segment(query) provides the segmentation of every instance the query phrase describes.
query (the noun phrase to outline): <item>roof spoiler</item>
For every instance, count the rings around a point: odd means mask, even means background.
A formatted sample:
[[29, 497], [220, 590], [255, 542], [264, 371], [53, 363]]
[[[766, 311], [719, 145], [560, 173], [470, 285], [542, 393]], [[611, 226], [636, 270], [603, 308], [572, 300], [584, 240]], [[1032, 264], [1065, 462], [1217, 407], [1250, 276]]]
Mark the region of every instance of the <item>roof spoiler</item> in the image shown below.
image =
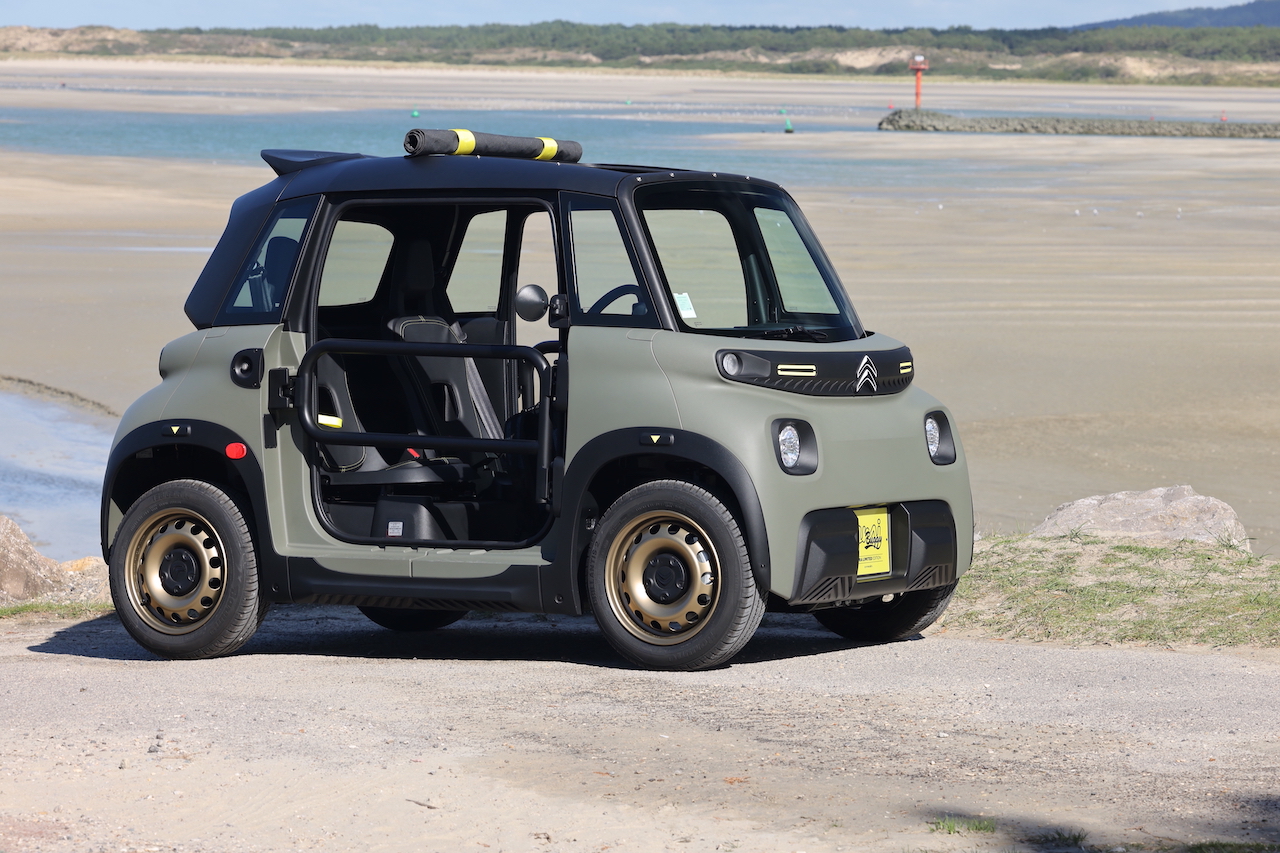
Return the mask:
[[262, 159], [280, 176], [311, 167], [345, 160], [365, 158], [364, 154], [322, 151], [281, 149], [265, 149], [260, 152]]
[[456, 155], [474, 154], [484, 156], [575, 163], [581, 159], [582, 147], [580, 143], [568, 140], [558, 140], [547, 137], [518, 137], [476, 132], [463, 129], [414, 129], [405, 134], [404, 147], [409, 157], [413, 157], [433, 154]]

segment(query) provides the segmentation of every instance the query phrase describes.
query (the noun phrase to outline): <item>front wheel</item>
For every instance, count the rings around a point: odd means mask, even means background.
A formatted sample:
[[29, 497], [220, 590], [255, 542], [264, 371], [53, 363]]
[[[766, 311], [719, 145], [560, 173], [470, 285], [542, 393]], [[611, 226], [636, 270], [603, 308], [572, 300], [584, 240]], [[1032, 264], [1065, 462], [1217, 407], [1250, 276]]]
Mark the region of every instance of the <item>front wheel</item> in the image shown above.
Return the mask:
[[683, 481], [665, 480], [642, 484], [623, 495], [605, 512], [598, 525], [588, 556], [588, 592], [597, 621], [610, 644], [625, 658], [648, 669], [693, 670], [715, 666], [734, 657], [750, 639], [764, 614], [765, 600], [754, 579], [744, 538], [732, 513], [710, 492]]
[[119, 526], [111, 554], [109, 573], [112, 598], [122, 624], [138, 643], [159, 656], [176, 659], [204, 659], [230, 654], [245, 644], [258, 629], [268, 606], [259, 593], [259, 581], [253, 541], [244, 517], [234, 500], [216, 486], [198, 480], [176, 480], [157, 485], [133, 503]]
[[892, 642], [913, 636], [933, 624], [943, 613], [952, 599], [956, 586], [954, 582], [947, 586], [895, 595], [888, 600], [876, 599], [856, 607], [839, 607], [815, 611], [813, 615], [825, 627], [847, 639], [865, 642]]

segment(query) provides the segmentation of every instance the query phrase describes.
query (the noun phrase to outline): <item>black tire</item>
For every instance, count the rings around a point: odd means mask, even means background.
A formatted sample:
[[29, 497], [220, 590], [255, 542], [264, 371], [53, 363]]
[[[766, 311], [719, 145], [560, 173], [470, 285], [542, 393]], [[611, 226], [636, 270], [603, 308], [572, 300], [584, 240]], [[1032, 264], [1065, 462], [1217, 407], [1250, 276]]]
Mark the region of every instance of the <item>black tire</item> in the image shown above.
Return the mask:
[[727, 662], [750, 640], [765, 611], [765, 595], [756, 587], [744, 538], [731, 512], [710, 492], [683, 481], [663, 480], [642, 484], [623, 495], [605, 512], [598, 525], [588, 554], [587, 586], [595, 617], [608, 642], [624, 657], [644, 668], [667, 670], [697, 670]]
[[203, 659], [232, 654], [254, 635], [268, 608], [260, 593], [255, 549], [245, 518], [234, 500], [218, 487], [198, 480], [175, 480], [158, 485], [141, 496], [127, 511], [119, 527], [112, 548], [109, 573], [112, 598], [121, 623], [139, 644], [159, 656], [174, 659]]
[[850, 640], [866, 642], [888, 642], [900, 640], [916, 635], [939, 619], [952, 599], [956, 586], [954, 582], [947, 586], [895, 595], [889, 602], [877, 599], [857, 607], [841, 607], [815, 611], [814, 615], [819, 622], [830, 630]]
[[445, 627], [463, 618], [468, 611], [409, 609], [360, 606], [358, 609], [369, 619], [380, 626], [391, 630], [403, 632], [425, 632]]

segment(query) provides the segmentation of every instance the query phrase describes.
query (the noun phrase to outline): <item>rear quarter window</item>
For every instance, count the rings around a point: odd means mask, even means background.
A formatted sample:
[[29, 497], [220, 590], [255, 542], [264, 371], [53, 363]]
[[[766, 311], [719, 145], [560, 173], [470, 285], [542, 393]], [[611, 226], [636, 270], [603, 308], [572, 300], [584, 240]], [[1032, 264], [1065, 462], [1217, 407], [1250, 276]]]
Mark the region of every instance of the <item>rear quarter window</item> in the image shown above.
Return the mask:
[[214, 325], [251, 325], [279, 323], [285, 299], [297, 265], [301, 247], [319, 199], [312, 197], [284, 203], [277, 207], [262, 230], [221, 307]]

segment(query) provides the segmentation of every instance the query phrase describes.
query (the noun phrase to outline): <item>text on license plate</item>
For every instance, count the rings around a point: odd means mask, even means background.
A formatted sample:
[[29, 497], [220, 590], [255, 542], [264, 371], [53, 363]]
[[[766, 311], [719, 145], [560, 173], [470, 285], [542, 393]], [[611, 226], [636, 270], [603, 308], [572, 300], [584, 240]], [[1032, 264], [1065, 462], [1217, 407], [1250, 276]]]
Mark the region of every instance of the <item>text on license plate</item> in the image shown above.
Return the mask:
[[891, 574], [890, 545], [890, 523], [888, 509], [883, 507], [855, 509], [859, 535], [857, 573], [859, 581]]

